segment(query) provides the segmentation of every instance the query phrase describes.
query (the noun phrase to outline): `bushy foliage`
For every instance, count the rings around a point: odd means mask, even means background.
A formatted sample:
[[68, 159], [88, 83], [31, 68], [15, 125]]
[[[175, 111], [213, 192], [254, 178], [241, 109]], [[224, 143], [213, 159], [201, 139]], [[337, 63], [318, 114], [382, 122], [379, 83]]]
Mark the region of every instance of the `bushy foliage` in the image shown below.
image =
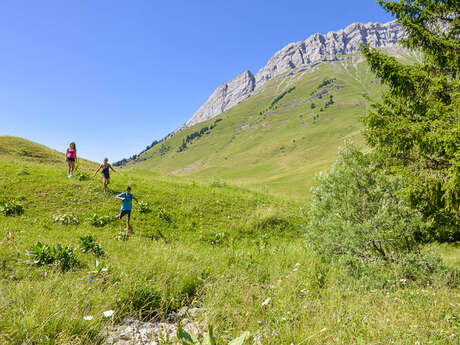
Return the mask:
[[86, 181], [90, 179], [90, 173], [83, 171], [80, 169], [78, 168], [74, 170], [73, 175], [74, 177], [80, 181]]
[[88, 217], [88, 222], [92, 225], [96, 227], [102, 227], [113, 221], [113, 218], [109, 216], [100, 216], [96, 214], [91, 215], [93, 216]]
[[0, 213], [2, 213], [6, 216], [10, 216], [21, 215], [25, 212], [23, 207], [18, 201], [14, 200], [7, 200], [9, 201], [4, 201], [0, 203]]
[[78, 218], [71, 214], [57, 214], [52, 217], [55, 222], [65, 225], [77, 225], [80, 223], [79, 222]]
[[276, 97], [275, 98], [272, 102], [269, 107], [271, 109], [283, 98], [288, 94], [295, 90], [295, 87], [292, 87], [282, 93]]
[[375, 159], [372, 154], [364, 154], [349, 144], [345, 149], [341, 149], [339, 159], [328, 174], [318, 176], [319, 186], [313, 189], [313, 203], [308, 213], [307, 242], [325, 261], [336, 261], [344, 266], [351, 277], [360, 281], [361, 285], [374, 288], [383, 287], [400, 279], [414, 281], [422, 285], [430, 283], [437, 276], [445, 275], [446, 271], [438, 255], [420, 250], [417, 238], [423, 237], [427, 227], [420, 212], [411, 208], [409, 203], [400, 196], [405, 185], [401, 178], [386, 175], [375, 163]]
[[224, 232], [206, 232], [208, 233], [201, 234], [200, 239], [202, 241], [208, 243], [212, 245], [219, 246], [223, 245], [227, 243], [229, 237], [228, 233]]
[[52, 246], [47, 245], [40, 242], [37, 243], [28, 249], [27, 248], [26, 254], [32, 259], [35, 264], [39, 266], [48, 265], [54, 265], [60, 268], [61, 271], [67, 271], [73, 268], [79, 264], [72, 247], [59, 244]]
[[381, 0], [377, 2], [394, 15], [403, 27], [407, 35], [401, 42], [404, 46], [422, 52], [422, 62], [410, 65], [406, 65], [376, 49], [363, 47], [363, 52], [372, 70], [388, 88], [382, 98], [364, 118], [366, 129], [365, 133], [368, 143], [375, 148], [377, 156], [390, 172], [400, 174], [407, 182], [403, 190], [412, 206], [419, 210], [431, 227], [429, 240], [456, 241], [460, 240], [460, 81], [460, 43], [459, 39], [460, 23], [458, 16], [460, 6], [458, 1], [412, 0], [390, 1]]
[[80, 243], [79, 247], [82, 252], [85, 253], [91, 253], [97, 257], [100, 257], [105, 255], [104, 251], [99, 243], [95, 242], [94, 238], [90, 235], [86, 236], [80, 237]]
[[394, 262], [400, 260], [400, 256], [406, 253], [418, 251], [416, 236], [424, 231], [424, 223], [420, 214], [413, 210], [398, 194], [404, 186], [400, 179], [387, 177], [374, 164], [371, 155], [362, 153], [351, 145], [340, 151], [340, 158], [329, 173], [318, 177], [319, 186], [313, 189], [313, 202], [309, 212], [308, 239], [321, 255], [328, 257], [346, 255], [351, 255], [364, 261], [381, 261]]
[[[208, 331], [204, 337], [201, 341], [194, 336], [186, 332], [182, 327], [179, 320], [178, 322], [177, 329], [177, 338], [180, 344], [185, 345], [217, 345], [216, 338], [214, 334], [213, 328], [211, 325], [208, 327]], [[250, 333], [246, 331], [236, 338], [230, 341], [227, 345], [243, 345], [248, 337], [249, 339]]]
[[138, 211], [141, 213], [147, 213], [151, 211], [150, 205], [146, 202], [144, 201], [140, 201], [138, 204]]

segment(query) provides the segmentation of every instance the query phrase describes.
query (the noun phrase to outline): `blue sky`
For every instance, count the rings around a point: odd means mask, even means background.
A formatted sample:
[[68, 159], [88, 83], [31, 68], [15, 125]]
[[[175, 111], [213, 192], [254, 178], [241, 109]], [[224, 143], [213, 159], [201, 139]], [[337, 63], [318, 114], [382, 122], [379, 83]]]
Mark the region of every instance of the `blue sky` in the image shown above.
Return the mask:
[[80, 156], [98, 161], [107, 156], [114, 161], [138, 152], [155, 139], [160, 139], [186, 121], [219, 85], [247, 69], [257, 72], [274, 53], [290, 42], [304, 39], [316, 32], [324, 33], [343, 28], [355, 21], [373, 21], [386, 22], [393, 19], [371, 0], [343, 1], [218, 0], [120, 1], [113, 0], [47, 1], [2, 0], [0, 5], [0, 135], [20, 136], [62, 151], [70, 141], [76, 141]]

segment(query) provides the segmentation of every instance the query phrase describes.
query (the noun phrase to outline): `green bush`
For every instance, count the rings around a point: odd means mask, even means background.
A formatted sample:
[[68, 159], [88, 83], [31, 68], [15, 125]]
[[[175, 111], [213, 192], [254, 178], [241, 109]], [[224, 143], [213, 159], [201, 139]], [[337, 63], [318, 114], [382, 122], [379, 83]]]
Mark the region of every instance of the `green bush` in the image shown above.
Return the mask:
[[100, 216], [96, 214], [94, 214], [88, 218], [88, 222], [92, 225], [96, 227], [102, 227], [113, 221], [113, 218], [109, 216]]
[[67, 271], [73, 268], [79, 264], [72, 247], [59, 244], [52, 246], [38, 242], [37, 243], [28, 249], [27, 248], [26, 254], [33, 260], [34, 264], [39, 266], [48, 265], [55, 265], [61, 269], [61, 271]]
[[79, 220], [74, 215], [70, 214], [64, 214], [60, 215], [58, 214], [53, 216], [53, 220], [58, 223], [65, 225], [77, 225], [79, 224]]
[[140, 201], [138, 204], [138, 211], [141, 213], [147, 213], [151, 211], [150, 205], [146, 202], [144, 201]]
[[80, 237], [80, 243], [79, 247], [82, 252], [85, 253], [91, 253], [97, 257], [100, 257], [105, 255], [105, 253], [99, 243], [95, 242], [94, 238], [91, 235]]
[[370, 281], [390, 267], [391, 274], [399, 270], [401, 279], [416, 281], [425, 284], [432, 274], [442, 269], [442, 263], [434, 255], [421, 253], [416, 237], [422, 237], [427, 228], [421, 214], [410, 207], [407, 202], [400, 198], [400, 192], [405, 187], [401, 179], [386, 175], [374, 164], [372, 155], [362, 153], [351, 145], [346, 148], [340, 151], [340, 157], [329, 173], [318, 177], [319, 186], [313, 189], [313, 202], [308, 213], [307, 236], [308, 244], [327, 261], [337, 260], [347, 268], [349, 275], [360, 279], [366, 276]]
[[15, 200], [8, 200], [10, 201], [5, 201], [1, 203], [0, 204], [0, 213], [2, 213], [6, 216], [10, 216], [21, 215], [24, 213], [24, 209], [22, 205], [18, 202]]
[[89, 180], [91, 176], [90, 173], [82, 171], [79, 169], [75, 169], [73, 173], [73, 176], [80, 181], [85, 181]]
[[200, 238], [201, 241], [208, 243], [212, 245], [220, 246], [226, 244], [228, 240], [228, 236], [229, 237], [227, 232], [218, 232], [220, 233], [214, 232], [209, 232], [211, 233], [206, 233], [201, 235]]

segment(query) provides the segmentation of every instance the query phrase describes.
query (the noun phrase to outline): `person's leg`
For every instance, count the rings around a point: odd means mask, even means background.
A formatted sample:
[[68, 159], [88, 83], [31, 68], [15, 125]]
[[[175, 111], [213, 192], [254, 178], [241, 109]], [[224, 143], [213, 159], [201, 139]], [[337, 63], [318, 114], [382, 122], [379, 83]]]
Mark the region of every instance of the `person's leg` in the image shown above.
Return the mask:
[[131, 211], [128, 211], [126, 214], [126, 235], [128, 236], [131, 234], [129, 233], [130, 227], [130, 217]]
[[71, 164], [71, 170], [70, 175], [72, 176], [75, 166], [75, 161], [72, 161]]
[[68, 169], [68, 175], [70, 178], [71, 170], [71, 162], [69, 161], [67, 161]]

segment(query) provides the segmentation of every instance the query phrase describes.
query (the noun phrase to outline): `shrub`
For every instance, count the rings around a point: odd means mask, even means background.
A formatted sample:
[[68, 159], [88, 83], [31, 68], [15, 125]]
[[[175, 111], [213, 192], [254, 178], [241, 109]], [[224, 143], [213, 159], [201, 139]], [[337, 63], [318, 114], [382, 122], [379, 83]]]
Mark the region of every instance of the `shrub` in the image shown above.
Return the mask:
[[[206, 334], [204, 338], [201, 342], [195, 337], [186, 332], [181, 326], [180, 321], [178, 321], [177, 330], [177, 339], [181, 345], [217, 345], [216, 338], [213, 332], [213, 327], [210, 325]], [[243, 345], [248, 337], [249, 338], [250, 334], [247, 330], [246, 332], [242, 333], [239, 337], [232, 340], [227, 345]]]
[[326, 257], [345, 255], [351, 255], [364, 261], [370, 261], [383, 260], [389, 262], [398, 261], [402, 253], [417, 252], [418, 248], [415, 238], [417, 234], [423, 232], [424, 226], [421, 215], [409, 207], [406, 202], [398, 197], [398, 193], [403, 187], [401, 180], [385, 176], [374, 164], [370, 155], [362, 153], [352, 146], [348, 146], [345, 150], [341, 150], [339, 159], [328, 174], [318, 176], [319, 186], [313, 189], [313, 202], [309, 212], [308, 239], [317, 251]]
[[22, 205], [18, 202], [15, 200], [8, 200], [10, 201], [5, 201], [1, 203], [0, 204], [0, 212], [4, 214], [6, 216], [10, 216], [21, 215], [24, 213], [24, 209]]
[[80, 237], [80, 246], [79, 244], [80, 250], [84, 253], [91, 253], [97, 257], [105, 256], [104, 255], [105, 253], [99, 243], [95, 242], [94, 238], [91, 235]]
[[172, 223], [172, 218], [170, 214], [163, 208], [159, 208], [157, 214], [159, 219], [168, 223], [168, 224]]
[[147, 213], [151, 211], [150, 206], [147, 202], [141, 201], [138, 204], [138, 211], [141, 213]]
[[116, 239], [119, 241], [128, 241], [129, 239], [129, 235], [125, 234], [127, 233], [121, 232], [117, 234]]
[[366, 276], [371, 280], [391, 266], [390, 274], [399, 270], [403, 279], [417, 280], [422, 284], [431, 279], [430, 275], [443, 269], [441, 261], [431, 254], [423, 254], [419, 248], [417, 238], [422, 237], [427, 228], [421, 214], [410, 207], [406, 201], [400, 198], [400, 194], [404, 187], [404, 183], [401, 179], [386, 175], [374, 163], [372, 154], [364, 154], [351, 145], [340, 151], [340, 157], [329, 173], [318, 177], [319, 186], [313, 189], [313, 202], [308, 213], [307, 236], [308, 244], [327, 261], [336, 259], [347, 268], [350, 273], [357, 278]]
[[111, 222], [112, 220], [113, 222], [113, 218], [109, 216], [100, 216], [96, 214], [94, 214], [88, 218], [89, 223], [94, 226], [97, 227], [102, 227]]
[[61, 215], [55, 215], [53, 216], [53, 220], [58, 223], [65, 225], [78, 225], [79, 223], [79, 221], [74, 215], [70, 214], [63, 214]]
[[224, 232], [217, 233], [215, 232], [209, 232], [211, 233], [206, 233], [201, 235], [200, 238], [201, 241], [208, 243], [212, 245], [216, 245], [217, 246], [226, 244], [228, 240], [228, 233]]
[[90, 179], [90, 174], [87, 172], [82, 171], [78, 168], [74, 170], [73, 175], [76, 178], [80, 181], [86, 181]]
[[74, 249], [69, 246], [65, 246], [58, 244], [55, 246], [50, 246], [37, 241], [37, 243], [28, 249], [27, 248], [26, 254], [31, 257], [34, 263], [39, 266], [48, 265], [55, 265], [61, 269], [61, 271], [67, 271], [78, 265], [79, 263], [74, 253]]

